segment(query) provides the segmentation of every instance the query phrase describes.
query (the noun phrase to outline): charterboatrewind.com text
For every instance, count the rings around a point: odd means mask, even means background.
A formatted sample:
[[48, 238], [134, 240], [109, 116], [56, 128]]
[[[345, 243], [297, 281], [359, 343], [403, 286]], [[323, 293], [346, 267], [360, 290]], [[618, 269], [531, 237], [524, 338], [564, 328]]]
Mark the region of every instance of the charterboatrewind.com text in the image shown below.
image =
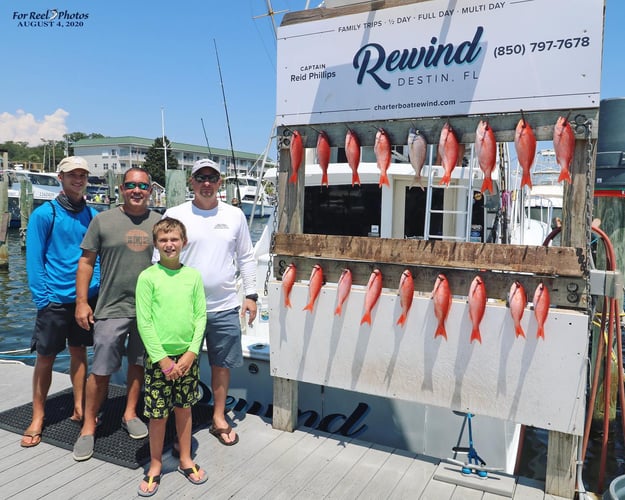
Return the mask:
[[89, 18], [89, 13], [68, 10], [54, 9], [47, 9], [38, 11], [13, 11], [12, 15], [12, 19], [16, 22], [18, 27], [29, 28], [79, 28], [85, 25]]

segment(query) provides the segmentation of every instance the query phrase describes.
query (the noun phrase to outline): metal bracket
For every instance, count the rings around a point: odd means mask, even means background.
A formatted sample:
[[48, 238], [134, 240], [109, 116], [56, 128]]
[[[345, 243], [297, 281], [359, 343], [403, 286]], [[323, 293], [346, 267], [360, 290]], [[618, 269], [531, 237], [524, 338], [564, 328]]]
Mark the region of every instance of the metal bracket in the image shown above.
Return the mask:
[[623, 300], [624, 285], [623, 276], [620, 271], [614, 271], [596, 270], [590, 270], [590, 294], [598, 296], [606, 296], [611, 298], [615, 298], [619, 300]]

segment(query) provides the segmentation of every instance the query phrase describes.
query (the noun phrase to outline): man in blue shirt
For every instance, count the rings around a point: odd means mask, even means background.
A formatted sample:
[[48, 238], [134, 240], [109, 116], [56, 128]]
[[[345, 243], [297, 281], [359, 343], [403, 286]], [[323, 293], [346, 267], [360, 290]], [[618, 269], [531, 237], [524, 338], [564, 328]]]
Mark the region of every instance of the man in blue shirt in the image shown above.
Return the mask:
[[[87, 162], [82, 157], [66, 157], [60, 162], [58, 172], [63, 190], [54, 200], [44, 203], [31, 213], [26, 236], [26, 260], [29, 287], [37, 310], [36, 324], [31, 342], [31, 352], [36, 351], [37, 355], [33, 376], [33, 412], [32, 419], [21, 440], [21, 447], [32, 447], [40, 444], [44, 423], [45, 402], [51, 384], [53, 365], [57, 354], [64, 350], [67, 343], [70, 354], [70, 373], [74, 394], [74, 409], [71, 419], [80, 423], [83, 418], [87, 361], [86, 347], [93, 344], [92, 331], [81, 328], [75, 320], [76, 285], [75, 278], [81, 251], [80, 244], [89, 224], [96, 212], [85, 204], [84, 194], [87, 184], [89, 171]], [[99, 284], [99, 265], [98, 272], [94, 274], [89, 286], [89, 298], [95, 305]]]

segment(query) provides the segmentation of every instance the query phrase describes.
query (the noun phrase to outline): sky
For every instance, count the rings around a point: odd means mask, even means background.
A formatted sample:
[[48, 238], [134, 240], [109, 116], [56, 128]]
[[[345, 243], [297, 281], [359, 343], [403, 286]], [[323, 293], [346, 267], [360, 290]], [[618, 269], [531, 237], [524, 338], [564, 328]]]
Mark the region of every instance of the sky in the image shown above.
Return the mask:
[[[0, 44], [3, 48], [3, 74], [0, 85], [0, 141], [27, 141], [32, 147], [46, 140], [62, 140], [63, 134], [74, 132], [95, 133], [112, 136], [160, 137], [163, 126], [170, 141], [230, 149], [230, 137], [235, 150], [261, 154], [270, 140], [275, 114], [276, 44], [271, 18], [262, 16], [267, 12], [267, 0], [186, 0], [177, 2], [154, 0], [149, 2], [110, 0], [91, 1], [5, 0], [0, 3]], [[623, 62], [625, 4], [624, 0], [606, 0], [606, 12], [602, 69], [601, 98], [625, 97], [625, 66]], [[56, 8], [63, 26], [20, 26], [21, 17], [33, 12], [43, 14]], [[307, 0], [271, 0], [278, 26], [284, 11], [297, 11], [305, 8]], [[275, 143], [270, 147], [269, 156], [276, 157]], [[311, 6], [319, 5], [318, 1], [310, 0]]]

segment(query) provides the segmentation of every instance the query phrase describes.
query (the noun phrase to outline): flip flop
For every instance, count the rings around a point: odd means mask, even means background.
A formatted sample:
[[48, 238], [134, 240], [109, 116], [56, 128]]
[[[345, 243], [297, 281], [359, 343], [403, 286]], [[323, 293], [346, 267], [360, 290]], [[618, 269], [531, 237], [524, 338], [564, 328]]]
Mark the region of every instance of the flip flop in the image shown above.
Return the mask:
[[216, 428], [212, 424], [208, 431], [213, 435], [219, 440], [222, 445], [227, 446], [233, 446], [239, 442], [239, 437], [236, 433], [233, 441], [229, 442], [224, 439], [222, 435], [224, 434], [229, 435], [232, 430], [231, 425], [226, 428]]
[[[154, 495], [158, 490], [160, 484], [161, 476], [160, 474], [155, 476], [151, 476], [145, 475], [143, 479], [148, 485], [148, 490], [144, 491], [141, 489], [141, 485], [139, 485], [137, 492], [139, 496], [144, 497], [149, 497]], [[152, 484], [156, 484], [155, 485], [154, 489], [150, 491]]]
[[199, 475], [199, 471], [202, 470], [198, 464], [194, 464], [194, 466], [190, 468], [183, 469], [179, 466], [177, 470], [187, 478], [192, 484], [199, 485], [205, 483], [208, 479], [208, 474], [204, 470], [204, 475], [200, 480], [196, 480], [191, 477], [191, 474]]
[[[24, 432], [22, 439], [20, 443], [21, 446], [27, 448], [36, 446], [41, 443], [42, 433], [41, 431], [39, 432]], [[24, 438], [30, 438], [30, 442], [26, 442]]]

